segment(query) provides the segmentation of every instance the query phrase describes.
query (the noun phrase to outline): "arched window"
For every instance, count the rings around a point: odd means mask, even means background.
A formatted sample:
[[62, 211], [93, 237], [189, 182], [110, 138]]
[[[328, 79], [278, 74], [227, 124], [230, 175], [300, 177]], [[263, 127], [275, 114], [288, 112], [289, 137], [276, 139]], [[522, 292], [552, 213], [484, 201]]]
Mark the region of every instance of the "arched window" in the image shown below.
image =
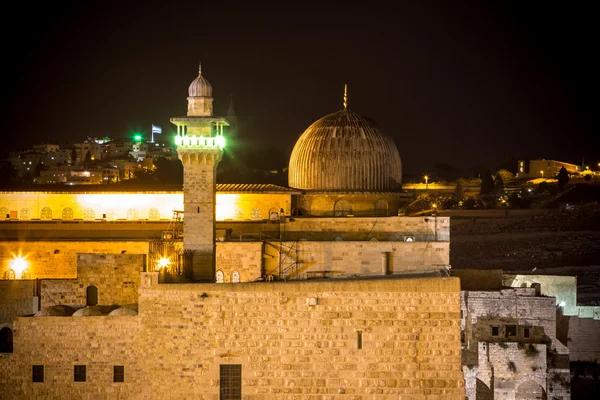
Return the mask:
[[253, 220], [262, 220], [262, 213], [260, 208], [254, 208], [252, 209], [251, 218]]
[[13, 353], [13, 333], [11, 329], [7, 327], [3, 327], [5, 328], [0, 329], [0, 353]]
[[69, 207], [67, 207], [63, 209], [62, 214], [62, 220], [73, 220], [73, 209]]
[[233, 217], [237, 220], [243, 220], [244, 218], [244, 210], [241, 208], [237, 208], [236, 212], [235, 213], [235, 217]]
[[91, 285], [87, 287], [86, 292], [86, 302], [88, 306], [94, 306], [98, 304], [98, 290], [96, 286]]
[[130, 220], [137, 220], [138, 218], [138, 210], [134, 208], [131, 208], [127, 210], [127, 219]]
[[29, 269], [28, 270], [27, 268], [23, 270], [21, 274], [21, 279], [33, 279], [32, 275]]
[[117, 215], [114, 211], [110, 210], [106, 215], [106, 220], [109, 221], [113, 221], [117, 220]]
[[0, 220], [5, 220], [10, 219], [10, 214], [8, 208], [5, 207], [1, 207], [0, 210]]
[[239, 283], [240, 281], [240, 275], [238, 271], [233, 271], [232, 276], [232, 282], [235, 283]]
[[385, 199], [380, 199], [376, 201], [375, 206], [375, 215], [378, 216], [388, 216], [388, 203]]
[[160, 218], [160, 211], [156, 208], [150, 208], [148, 214], [148, 219], [151, 220], [159, 220]]
[[223, 283], [224, 281], [224, 275], [222, 271], [218, 270], [216, 273], [216, 283]]
[[334, 210], [334, 216], [344, 216], [351, 215], [352, 213], [352, 206], [350, 202], [346, 200], [340, 200], [335, 203]]
[[95, 210], [91, 208], [87, 208], [84, 210], [83, 219], [86, 220], [94, 220], [95, 218]]
[[43, 220], [52, 220], [52, 210], [48, 207], [43, 207], [40, 214], [40, 219]]
[[22, 208], [19, 213], [19, 219], [22, 220], [29, 220], [31, 219], [30, 210], [27, 208]]
[[16, 275], [14, 270], [10, 269], [9, 269], [5, 271], [4, 275], [4, 279], [7, 280], [12, 280], [16, 279]]

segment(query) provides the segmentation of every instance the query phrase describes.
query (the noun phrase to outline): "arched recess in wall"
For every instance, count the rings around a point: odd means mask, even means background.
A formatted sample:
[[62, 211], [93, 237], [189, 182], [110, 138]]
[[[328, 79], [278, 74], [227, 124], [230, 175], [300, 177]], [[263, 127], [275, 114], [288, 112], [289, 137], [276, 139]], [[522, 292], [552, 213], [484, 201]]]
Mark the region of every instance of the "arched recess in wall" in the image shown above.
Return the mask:
[[260, 208], [253, 208], [251, 212], [251, 219], [254, 220], [262, 220], [262, 213]]
[[216, 283], [223, 283], [224, 281], [224, 275], [222, 271], [221, 270], [217, 270], [219, 271], [216, 271]]
[[279, 219], [279, 209], [277, 208], [271, 208], [269, 211], [269, 220], [274, 221], [280, 220]]
[[127, 219], [130, 220], [138, 220], [138, 210], [134, 208], [131, 208], [127, 210]]
[[92, 285], [91, 285], [87, 287], [86, 292], [86, 304], [89, 306], [94, 306], [98, 304], [98, 290], [96, 286]]
[[19, 213], [19, 219], [22, 220], [30, 220], [31, 218], [31, 213], [29, 209], [27, 208], [22, 208]]
[[31, 272], [28, 268], [27, 268], [23, 270], [21, 274], [21, 279], [27, 280], [28, 279], [33, 279]]
[[0, 353], [13, 353], [13, 333], [11, 329], [7, 327], [3, 327], [0, 331]]
[[16, 275], [14, 270], [13, 269], [9, 269], [5, 271], [3, 277], [6, 280], [12, 280], [16, 279]]
[[84, 210], [83, 219], [86, 220], [94, 220], [95, 218], [95, 210], [91, 208], [87, 208]]
[[232, 274], [232, 282], [235, 283], [239, 283], [240, 281], [240, 275], [238, 271], [233, 271]]
[[375, 215], [378, 216], [388, 216], [388, 203], [385, 199], [380, 199], [375, 202]]
[[40, 218], [42, 220], [52, 220], [52, 210], [48, 207], [44, 207], [41, 209]]
[[73, 220], [74, 216], [73, 213], [73, 209], [69, 207], [67, 207], [62, 210], [62, 220]]
[[478, 400], [493, 400], [493, 395], [491, 390], [484, 382], [479, 379], [476, 379], [476, 397], [474, 397]]
[[152, 207], [154, 208], [150, 208], [148, 214], [148, 219], [151, 220], [159, 220], [160, 218], [160, 211], [157, 209], [159, 208]]
[[243, 220], [244, 218], [244, 210], [242, 208], [238, 207], [235, 213], [234, 219], [239, 220]]
[[0, 210], [0, 220], [3, 220], [10, 219], [10, 216], [8, 208], [4, 207], [1, 207]]
[[334, 216], [344, 216], [351, 215], [352, 213], [352, 204], [348, 201], [344, 199], [337, 201], [334, 206]]
[[519, 385], [515, 398], [517, 400], [539, 400], [537, 399], [546, 400], [547, 398], [546, 393], [544, 389], [539, 384], [534, 381], [527, 381]]

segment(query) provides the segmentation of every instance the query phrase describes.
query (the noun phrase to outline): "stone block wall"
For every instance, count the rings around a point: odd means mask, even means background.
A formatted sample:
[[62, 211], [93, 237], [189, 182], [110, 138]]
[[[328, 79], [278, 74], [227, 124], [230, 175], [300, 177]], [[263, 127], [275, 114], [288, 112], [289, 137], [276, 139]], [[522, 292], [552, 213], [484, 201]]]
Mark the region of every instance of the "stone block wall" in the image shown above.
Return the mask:
[[42, 308], [57, 305], [65, 305], [80, 307], [87, 305], [86, 294], [88, 286], [95, 286], [98, 290], [98, 305], [121, 305], [137, 303], [140, 274], [145, 263], [145, 255], [102, 254], [80, 253], [78, 257], [77, 279], [67, 280], [46, 280], [42, 281], [41, 300]]
[[[463, 377], [460, 364], [459, 316], [460, 296], [458, 278], [301, 282], [269, 282], [238, 284], [158, 284], [158, 273], [145, 273], [139, 293], [139, 315], [132, 317], [53, 317], [19, 318], [15, 321], [15, 353], [11, 360], [0, 359], [0, 370], [11, 367], [4, 394], [10, 398], [19, 397], [48, 396], [74, 398], [101, 396], [130, 398], [193, 399], [219, 399], [220, 366], [224, 364], [241, 364], [242, 397], [247, 399], [350, 398], [358, 400], [411, 398], [420, 399], [464, 399]], [[31, 364], [46, 365], [46, 382], [31, 383]], [[73, 383], [73, 365], [88, 365], [88, 382]], [[113, 365], [124, 365], [125, 383], [111, 383]], [[362, 335], [362, 346], [358, 345], [359, 331]]]
[[224, 282], [231, 282], [234, 273], [237, 272], [240, 278], [240, 282], [252, 282], [262, 277], [262, 262], [263, 256], [262, 254], [263, 242], [223, 242], [217, 243], [216, 260], [216, 270], [223, 272], [224, 278]]
[[37, 282], [29, 280], [11, 280], [9, 281], [0, 281], [0, 328], [5, 324], [12, 324], [12, 320], [14, 316], [30, 315], [36, 311], [34, 307], [35, 286]]
[[[367, 241], [373, 238], [384, 241], [403, 241], [405, 235], [415, 236], [416, 241], [450, 241], [450, 217], [436, 217], [428, 216], [426, 217], [393, 217], [379, 218], [375, 217], [345, 218], [293, 218], [286, 220], [285, 226], [281, 229], [285, 231], [286, 237], [294, 235], [299, 239], [312, 240], [333, 240], [338, 236], [344, 240], [360, 240]], [[329, 237], [324, 236], [324, 233], [330, 233]]]
[[600, 362], [600, 320], [572, 316], [568, 318], [568, 338], [567, 336], [570, 360], [573, 361]]
[[0, 277], [10, 266], [10, 261], [17, 255], [22, 255], [27, 261], [31, 278], [48, 279], [57, 279], [61, 278], [72, 279], [77, 278], [77, 254], [81, 252], [103, 254], [120, 254], [124, 251], [128, 254], [148, 254], [149, 246], [147, 241], [83, 241], [40, 241], [30, 242], [26, 241], [18, 242], [5, 241], [0, 243]]

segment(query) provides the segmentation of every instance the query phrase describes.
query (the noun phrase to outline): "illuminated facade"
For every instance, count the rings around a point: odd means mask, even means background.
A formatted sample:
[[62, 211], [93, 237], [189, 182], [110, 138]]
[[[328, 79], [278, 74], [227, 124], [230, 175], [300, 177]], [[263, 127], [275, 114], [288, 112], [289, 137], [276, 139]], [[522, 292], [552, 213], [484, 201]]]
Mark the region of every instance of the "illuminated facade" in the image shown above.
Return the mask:
[[563, 166], [570, 175], [577, 175], [581, 173], [581, 167], [577, 166], [578, 165], [552, 160], [539, 159], [537, 160], [518, 160], [518, 171], [516, 176], [519, 178], [547, 178], [551, 179], [556, 177]]

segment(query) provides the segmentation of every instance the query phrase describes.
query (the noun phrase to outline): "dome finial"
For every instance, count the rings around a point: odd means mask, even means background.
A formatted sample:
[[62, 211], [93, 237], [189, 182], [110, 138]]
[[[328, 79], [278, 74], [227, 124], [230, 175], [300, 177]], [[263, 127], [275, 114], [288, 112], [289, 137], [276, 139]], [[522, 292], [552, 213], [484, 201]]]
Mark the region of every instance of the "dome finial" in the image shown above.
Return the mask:
[[199, 73], [201, 76], [201, 68], [202, 70], [201, 65], [201, 61], [199, 64]]
[[348, 98], [347, 93], [347, 84], [345, 84], [344, 87], [343, 107], [345, 111], [347, 108], [347, 102]]

